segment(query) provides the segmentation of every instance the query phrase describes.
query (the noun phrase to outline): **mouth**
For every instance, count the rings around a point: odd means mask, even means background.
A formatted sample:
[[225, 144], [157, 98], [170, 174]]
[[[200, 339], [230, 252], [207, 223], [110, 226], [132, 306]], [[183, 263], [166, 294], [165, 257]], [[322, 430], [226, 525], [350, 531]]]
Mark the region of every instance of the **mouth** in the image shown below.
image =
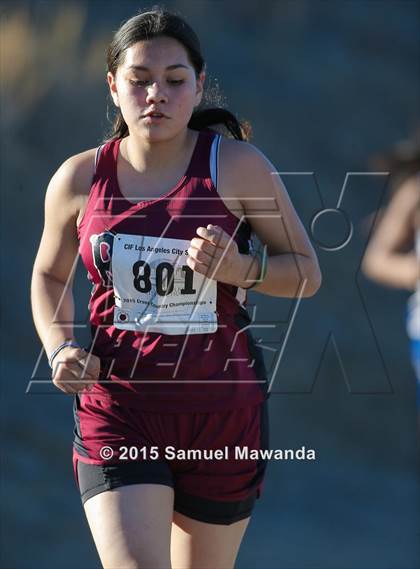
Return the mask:
[[163, 113], [157, 112], [151, 112], [144, 115], [143, 114], [143, 118], [151, 118], [155, 119], [168, 118]]
[[161, 123], [166, 119], [165, 115], [152, 113], [153, 114], [143, 115], [142, 119], [145, 124], [150, 124], [150, 125], [154, 124], [156, 125]]

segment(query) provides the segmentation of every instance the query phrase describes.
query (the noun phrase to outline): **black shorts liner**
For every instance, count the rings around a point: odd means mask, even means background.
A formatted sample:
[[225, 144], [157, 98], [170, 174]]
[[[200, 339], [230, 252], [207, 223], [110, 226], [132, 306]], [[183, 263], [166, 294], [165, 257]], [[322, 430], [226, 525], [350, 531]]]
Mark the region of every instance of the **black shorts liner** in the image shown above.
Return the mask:
[[[132, 484], [145, 483], [162, 484], [174, 488], [174, 484], [169, 466], [165, 461], [158, 461], [154, 460], [111, 465], [101, 465], [87, 464], [79, 460], [77, 460], [77, 471], [81, 497], [83, 505], [91, 497], [102, 492], [115, 488]], [[244, 500], [235, 502], [216, 501], [188, 494], [176, 489], [174, 503], [174, 510], [191, 518], [208, 523], [228, 525], [250, 516], [257, 496], [257, 491]]]

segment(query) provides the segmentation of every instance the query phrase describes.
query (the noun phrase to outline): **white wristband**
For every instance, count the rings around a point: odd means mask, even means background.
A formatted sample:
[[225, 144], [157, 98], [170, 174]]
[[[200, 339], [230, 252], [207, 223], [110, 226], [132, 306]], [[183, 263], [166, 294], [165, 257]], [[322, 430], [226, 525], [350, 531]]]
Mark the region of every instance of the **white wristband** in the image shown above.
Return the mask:
[[72, 341], [65, 341], [56, 348], [48, 359], [48, 362], [51, 369], [53, 369], [52, 366], [53, 361], [55, 357], [63, 348], [68, 346], [76, 348], [80, 348], [79, 344], [76, 343]]

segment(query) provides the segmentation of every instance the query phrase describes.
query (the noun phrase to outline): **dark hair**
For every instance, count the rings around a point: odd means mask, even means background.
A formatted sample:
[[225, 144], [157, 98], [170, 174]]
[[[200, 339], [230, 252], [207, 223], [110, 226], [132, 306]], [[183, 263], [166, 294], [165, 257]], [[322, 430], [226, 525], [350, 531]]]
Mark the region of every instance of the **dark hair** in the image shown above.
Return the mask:
[[[186, 50], [190, 61], [194, 68], [197, 77], [205, 67], [205, 62], [201, 52], [201, 48], [199, 40], [192, 28], [178, 15], [164, 9], [158, 5], [154, 5], [150, 11], [144, 11], [126, 21], [116, 32], [108, 48], [107, 55], [107, 69], [115, 76], [118, 68], [122, 63], [127, 49], [132, 45], [140, 41], [165, 36], [173, 38], [180, 42]], [[205, 89], [201, 103], [193, 112], [188, 124], [189, 129], [200, 130], [213, 126], [220, 125], [226, 129], [228, 135], [236, 139], [249, 141], [252, 135], [252, 128], [249, 122], [245, 120], [239, 121], [234, 114], [225, 108], [213, 105], [221, 102], [223, 98], [217, 85], [210, 89]], [[112, 128], [106, 141], [128, 136], [128, 128], [121, 113], [120, 109], [117, 109]]]
[[386, 152], [373, 156], [370, 162], [374, 168], [388, 171], [390, 176], [389, 185], [390, 183], [391, 194], [395, 192], [402, 186], [404, 182], [420, 173], [420, 125], [410, 137], [399, 141], [395, 146]]

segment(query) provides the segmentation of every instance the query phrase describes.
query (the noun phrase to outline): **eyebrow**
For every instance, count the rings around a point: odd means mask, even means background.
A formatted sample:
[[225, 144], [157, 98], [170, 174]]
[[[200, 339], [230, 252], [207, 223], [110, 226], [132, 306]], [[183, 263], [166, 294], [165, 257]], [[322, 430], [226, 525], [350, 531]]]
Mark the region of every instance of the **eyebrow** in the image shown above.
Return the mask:
[[[139, 65], [132, 65], [127, 68], [141, 71], [150, 71], [150, 69], [148, 67]], [[183, 68], [188, 69], [188, 67], [182, 64], [174, 64], [169, 66], [165, 69], [170, 70], [175, 69], [180, 67]]]

